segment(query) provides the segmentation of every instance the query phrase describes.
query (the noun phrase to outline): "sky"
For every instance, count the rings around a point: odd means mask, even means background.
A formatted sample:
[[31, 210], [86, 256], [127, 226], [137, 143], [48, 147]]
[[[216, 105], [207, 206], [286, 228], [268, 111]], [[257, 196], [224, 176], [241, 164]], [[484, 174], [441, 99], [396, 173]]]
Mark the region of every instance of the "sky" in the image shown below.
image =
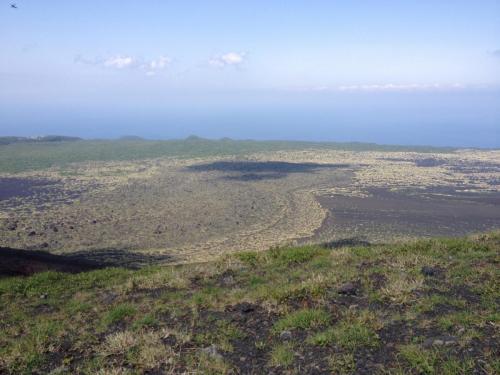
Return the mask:
[[[213, 138], [296, 139], [486, 147], [500, 147], [500, 1], [482, 0], [393, 0], [226, 1], [114, 0], [101, 1], [35, 0], [0, 0], [0, 135], [21, 135], [64, 134], [95, 138], [134, 134], [150, 138], [178, 138], [194, 134]], [[17, 10], [9, 5], [16, 2]]]

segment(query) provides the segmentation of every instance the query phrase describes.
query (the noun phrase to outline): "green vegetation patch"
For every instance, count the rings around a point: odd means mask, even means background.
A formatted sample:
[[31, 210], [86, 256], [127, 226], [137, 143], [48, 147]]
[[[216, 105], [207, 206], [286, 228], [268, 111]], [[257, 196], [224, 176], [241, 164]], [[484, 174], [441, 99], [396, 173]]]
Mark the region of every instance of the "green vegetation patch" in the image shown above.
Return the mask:
[[328, 324], [330, 319], [330, 315], [326, 311], [318, 309], [303, 309], [296, 311], [289, 314], [277, 321], [273, 328], [274, 332], [278, 333], [284, 330], [295, 329], [308, 329], [326, 325]]
[[126, 303], [125, 304], [121, 304], [114, 307], [104, 316], [103, 323], [106, 325], [111, 325], [122, 321], [135, 315], [137, 311], [136, 307]]
[[291, 343], [284, 343], [278, 344], [272, 348], [270, 355], [270, 365], [275, 366], [288, 367], [292, 365], [294, 359], [294, 355], [293, 346]]
[[304, 246], [306, 247], [284, 248], [270, 249], [269, 255], [273, 261], [279, 264], [287, 265], [298, 264], [304, 263], [311, 260], [317, 255], [325, 251], [325, 250], [316, 246]]
[[374, 347], [378, 345], [378, 337], [375, 331], [370, 327], [365, 324], [358, 322], [340, 322], [339, 324], [325, 331], [317, 333], [309, 338], [308, 341], [310, 344], [322, 346], [331, 345], [336, 345], [348, 350], [355, 350], [364, 347]]
[[315, 149], [330, 150], [381, 151], [449, 152], [455, 149], [420, 146], [393, 146], [364, 143], [326, 143], [279, 141], [213, 140], [191, 137], [184, 140], [169, 140], [159, 141], [137, 140], [85, 140], [65, 141], [64, 138], [53, 140], [49, 139], [36, 142], [16, 142], [9, 144], [12, 140], [6, 140], [3, 145], [0, 138], [0, 172], [17, 173], [32, 170], [44, 169], [56, 166], [64, 166], [70, 163], [93, 161], [119, 161], [138, 160], [165, 157], [178, 157], [182, 158], [239, 155], [270, 151]]

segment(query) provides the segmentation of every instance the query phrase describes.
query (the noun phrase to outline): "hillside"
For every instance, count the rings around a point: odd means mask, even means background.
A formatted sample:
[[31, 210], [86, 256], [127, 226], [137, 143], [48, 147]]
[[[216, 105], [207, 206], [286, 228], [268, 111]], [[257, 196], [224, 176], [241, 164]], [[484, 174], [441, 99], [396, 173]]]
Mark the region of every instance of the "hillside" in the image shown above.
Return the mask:
[[49, 271], [26, 277], [10, 277], [0, 279], [0, 373], [15, 374], [138, 374], [142, 373], [209, 374], [350, 374], [354, 373], [427, 374], [499, 374], [499, 262], [500, 232], [459, 239], [435, 239], [385, 245], [357, 246], [336, 243], [320, 246], [277, 248], [264, 252], [246, 252], [224, 257], [214, 262], [174, 266], [146, 267], [139, 270], [109, 268], [72, 274]]
[[245, 155], [258, 152], [313, 149], [326, 150], [376, 151], [399, 152], [403, 151], [444, 153], [453, 151], [453, 148], [422, 146], [411, 146], [381, 145], [370, 143], [313, 142], [291, 141], [263, 141], [222, 139], [218, 140], [213, 140], [192, 136], [182, 140], [142, 140], [128, 137], [120, 140], [82, 140], [77, 138], [61, 137], [54, 137], [37, 138], [7, 137], [0, 137], [0, 173], [16, 173], [35, 170], [39, 170], [56, 166], [62, 167], [71, 163], [94, 161], [126, 161], [165, 157], [177, 157], [182, 158]]
[[39, 143], [62, 142], [70, 142], [79, 141], [83, 138], [75, 137], [64, 136], [54, 135], [49, 135], [47, 136], [28, 137], [10, 136], [0, 136], [0, 145], [4, 145], [24, 143], [34, 144]]

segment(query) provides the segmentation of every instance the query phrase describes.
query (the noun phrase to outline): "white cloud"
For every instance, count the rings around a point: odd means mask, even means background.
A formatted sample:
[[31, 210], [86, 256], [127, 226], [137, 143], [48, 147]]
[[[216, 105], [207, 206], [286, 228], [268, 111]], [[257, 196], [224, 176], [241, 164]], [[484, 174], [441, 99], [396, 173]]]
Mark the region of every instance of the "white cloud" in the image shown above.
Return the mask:
[[122, 70], [126, 68], [145, 71], [148, 76], [156, 75], [156, 73], [167, 68], [172, 61], [171, 57], [165, 56], [161, 56], [151, 60], [145, 60], [129, 55], [118, 55], [105, 58], [88, 59], [80, 55], [75, 57], [75, 62], [89, 65], [93, 65], [113, 69]]
[[166, 56], [160, 56], [159, 58], [151, 60], [147, 65], [148, 65], [151, 70], [161, 70], [166, 68], [171, 62], [172, 61], [171, 58], [170, 58]]
[[335, 86], [321, 85], [290, 88], [294, 91], [307, 92], [323, 92], [327, 93], [342, 92], [413, 92], [448, 91], [470, 89], [477, 89], [482, 87], [475, 85], [467, 85], [459, 83], [453, 83], [445, 84], [439, 83], [421, 84], [419, 83], [403, 84], [385, 83], [387, 84], [359, 84]]
[[154, 76], [159, 71], [166, 69], [169, 64], [171, 63], [172, 59], [166, 56], [160, 56], [159, 58], [155, 59], [154, 59], [143, 64], [143, 68], [147, 70], [146, 75], [150, 76]]
[[136, 61], [134, 57], [128, 56], [116, 56], [105, 59], [102, 64], [106, 67], [110, 67], [114, 68], [121, 69], [132, 66]]
[[243, 63], [245, 58], [245, 53], [230, 52], [219, 56], [212, 57], [209, 61], [209, 64], [216, 67], [235, 66], [239, 65]]
[[339, 86], [336, 88], [338, 91], [349, 92], [396, 92], [407, 91], [411, 92], [418, 91], [430, 91], [449, 90], [464, 89], [465, 85], [457, 83], [449, 84], [441, 84], [437, 83], [427, 84], [395, 84], [389, 83], [387, 84], [372, 84], [350, 85]]

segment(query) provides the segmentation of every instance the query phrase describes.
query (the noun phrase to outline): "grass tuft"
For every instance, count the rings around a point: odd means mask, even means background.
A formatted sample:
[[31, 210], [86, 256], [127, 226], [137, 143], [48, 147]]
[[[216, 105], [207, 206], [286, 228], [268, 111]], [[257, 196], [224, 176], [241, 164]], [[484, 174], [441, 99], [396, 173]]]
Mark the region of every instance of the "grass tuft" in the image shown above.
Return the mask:
[[270, 361], [270, 365], [273, 366], [288, 367], [292, 365], [294, 358], [294, 354], [293, 347], [291, 343], [283, 343], [275, 346], [272, 350], [270, 356], [271, 356]]
[[330, 317], [328, 313], [323, 310], [315, 309], [303, 309], [291, 313], [277, 321], [273, 328], [274, 333], [278, 333], [284, 330], [293, 329], [308, 329], [326, 325], [329, 323]]
[[123, 304], [116, 306], [109, 311], [105, 316], [103, 320], [104, 324], [107, 326], [117, 323], [135, 315], [137, 309], [133, 306], [129, 304]]

